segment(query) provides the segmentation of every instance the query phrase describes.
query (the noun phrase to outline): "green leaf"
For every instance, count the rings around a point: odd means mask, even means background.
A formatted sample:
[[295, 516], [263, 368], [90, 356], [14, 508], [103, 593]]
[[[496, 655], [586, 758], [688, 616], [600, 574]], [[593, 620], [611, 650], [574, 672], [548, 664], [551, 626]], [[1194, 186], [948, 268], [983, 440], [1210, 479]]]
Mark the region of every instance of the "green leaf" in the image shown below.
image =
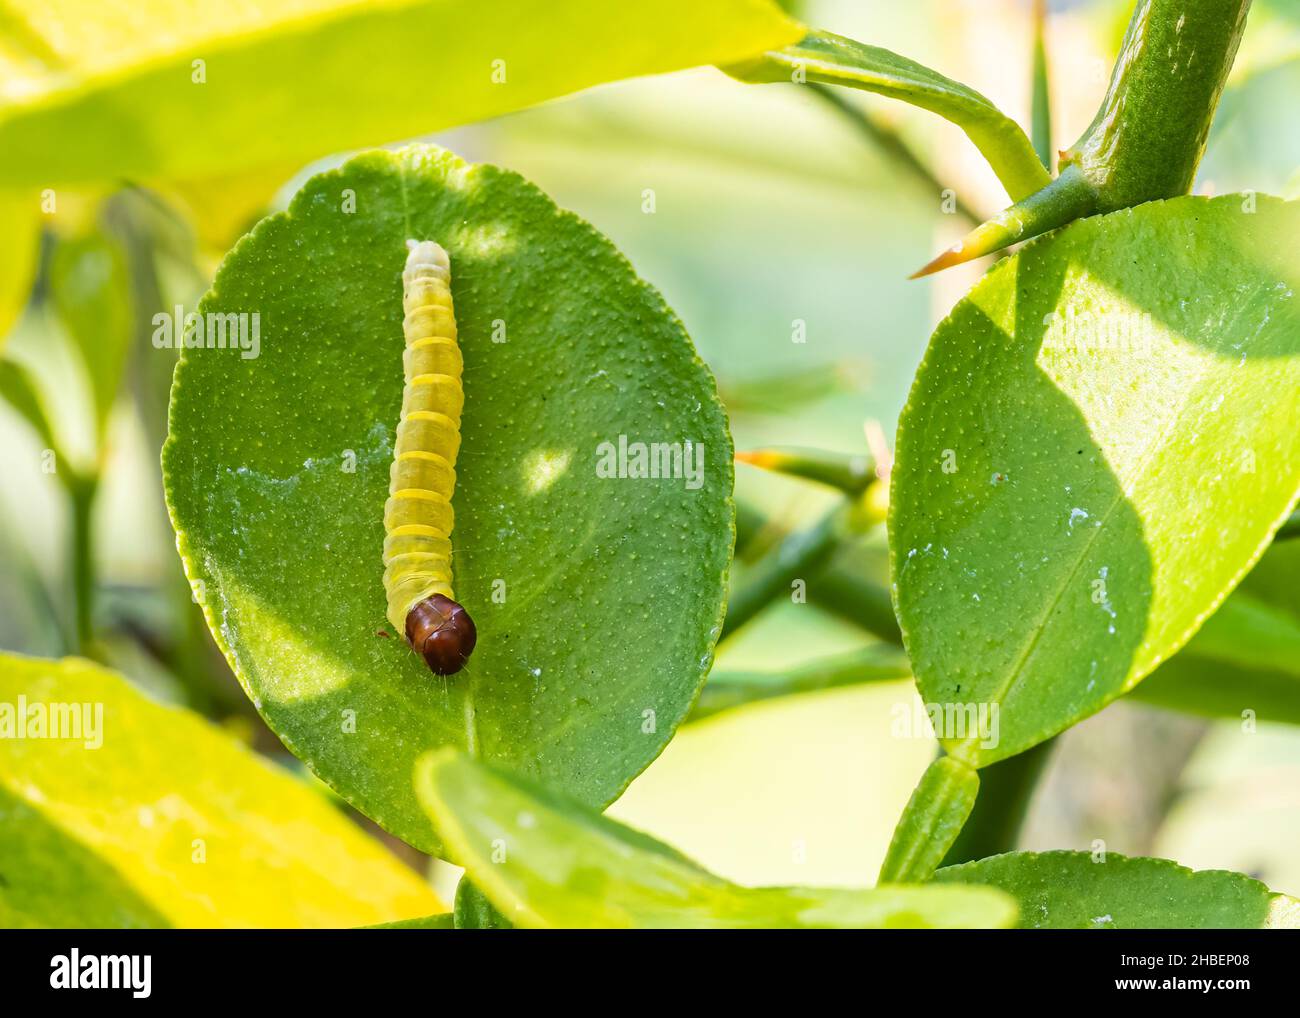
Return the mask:
[[[35, 193], [20, 190], [0, 189], [0, 221], [6, 224], [0, 239], [0, 347], [26, 304], [36, 268], [40, 237], [38, 199]], [[4, 45], [0, 41], [0, 53]]]
[[1300, 389], [1300, 302], [1295, 300], [1295, 239], [1300, 233], [1300, 204], [1227, 195], [1215, 200], [1181, 198], [1078, 222], [997, 265], [936, 330], [900, 422], [890, 510], [892, 574], [900, 623], [925, 702], [998, 707], [1000, 734], [994, 747], [969, 732], [943, 732], [948, 752], [978, 766], [1016, 754], [1089, 715], [1133, 686], [1181, 647], [1260, 555], [1300, 491], [1300, 431], [1294, 427], [1294, 393]]
[[1264, 884], [1240, 874], [1221, 870], [1193, 871], [1165, 859], [1129, 858], [1109, 852], [1098, 862], [1087, 852], [1054, 851], [1043, 853], [1015, 852], [942, 869], [933, 876], [936, 883], [985, 885], [1002, 889], [1017, 898], [1022, 928], [1057, 929], [1300, 928], [1300, 900], [1270, 891]]
[[[732, 446], [713, 383], [675, 316], [605, 238], [516, 175], [488, 166], [470, 166], [441, 149], [421, 147], [370, 153], [306, 183], [286, 213], [267, 219], [229, 255], [200, 311], [260, 313], [260, 353], [254, 358], [218, 348], [185, 350], [176, 373], [164, 465], [169, 504], [187, 574], [199, 584], [209, 626], [258, 709], [285, 743], [345, 798], [392, 832], [425, 851], [438, 847], [409, 783], [415, 759], [433, 746], [465, 746], [597, 806], [607, 805], [661, 750], [699, 691], [719, 631], [732, 534]], [[383, 511], [403, 385], [401, 272], [410, 238], [435, 238], [450, 252], [466, 397], [455, 499], [455, 590], [478, 626], [478, 646], [466, 669], [449, 680], [437, 679], [386, 624], [382, 578]], [[690, 443], [703, 454], [699, 480], [599, 477], [600, 445], [626, 441]], [[358, 196], [355, 215], [339, 212], [345, 189]]]
[[[355, 826], [321, 795], [269, 764], [196, 715], [147, 700], [118, 675], [81, 659], [51, 661], [0, 654], [0, 887], [0, 924], [71, 927], [128, 926], [250, 927], [351, 926], [434, 912], [439, 901], [421, 880]], [[77, 738], [51, 738], [57, 718], [65, 719], [59, 733]], [[36, 737], [38, 718], [45, 718], [44, 737]]]
[[726, 70], [732, 75], [751, 83], [802, 80], [852, 87], [894, 98], [933, 112], [961, 127], [990, 164], [1014, 202], [1044, 188], [1051, 179], [1022, 128], [979, 93], [897, 53], [825, 32], [814, 31], [797, 43], [766, 54], [755, 60]]
[[54, 249], [50, 269], [50, 292], [52, 300], [81, 357], [92, 396], [95, 423], [101, 444], [122, 378], [133, 333], [133, 313], [130, 301], [131, 286], [125, 253], [120, 244], [102, 232], [95, 231], [70, 240], [61, 240]]
[[512, 929], [512, 924], [497, 912], [488, 899], [467, 878], [462, 878], [457, 886], [453, 914], [454, 927], [458, 929]]
[[0, 182], [44, 187], [84, 181], [210, 176], [311, 159], [336, 151], [407, 138], [499, 115], [607, 81], [741, 59], [797, 39], [804, 30], [767, 0], [635, 0], [612, 6], [599, 0], [553, 0], [543, 8], [528, 0], [435, 0], [394, 5], [342, 0], [271, 0], [253, 5], [197, 7], [182, 0], [148, 0], [128, 8], [69, 0], [20, 0], [7, 6], [6, 27], [19, 30], [0, 46], [0, 151], [23, 154], [0, 163]]
[[376, 930], [387, 929], [455, 929], [454, 913], [440, 913], [433, 915], [389, 923], [377, 924], [363, 928]]
[[1014, 922], [1014, 911], [1002, 894], [951, 896], [952, 888], [895, 886], [864, 890], [816, 888], [744, 888], [716, 876], [655, 839], [603, 817], [573, 801], [476, 762], [450, 749], [426, 756], [416, 768], [416, 789], [453, 856], [497, 909], [520, 927], [667, 928], [765, 928], [1000, 927]]
[[978, 773], [967, 765], [950, 757], [939, 757], [927, 768], [905, 808], [893, 836], [879, 875], [879, 883], [918, 882], [929, 880], [959, 835], [975, 804], [980, 784]]

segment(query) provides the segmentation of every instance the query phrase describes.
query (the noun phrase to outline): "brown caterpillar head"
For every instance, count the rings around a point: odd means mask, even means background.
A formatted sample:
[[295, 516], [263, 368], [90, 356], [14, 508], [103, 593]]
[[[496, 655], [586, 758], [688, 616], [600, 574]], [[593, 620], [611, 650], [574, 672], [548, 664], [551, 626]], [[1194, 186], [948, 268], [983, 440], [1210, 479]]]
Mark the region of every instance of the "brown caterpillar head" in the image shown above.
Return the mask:
[[476, 628], [467, 611], [457, 602], [440, 594], [435, 594], [413, 605], [406, 618], [406, 636], [413, 649], [422, 656], [434, 674], [445, 676], [456, 673], [462, 668], [475, 647], [477, 638]]

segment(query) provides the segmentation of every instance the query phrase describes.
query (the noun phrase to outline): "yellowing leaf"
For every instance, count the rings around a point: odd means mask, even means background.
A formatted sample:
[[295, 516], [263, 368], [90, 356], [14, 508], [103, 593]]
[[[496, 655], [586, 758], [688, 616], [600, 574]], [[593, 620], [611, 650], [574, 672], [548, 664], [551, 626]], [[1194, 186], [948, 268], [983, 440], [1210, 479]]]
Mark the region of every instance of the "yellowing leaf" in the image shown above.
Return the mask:
[[[341, 814], [329, 801], [190, 712], [150, 701], [118, 675], [79, 658], [54, 661], [0, 655], [0, 784], [0, 925], [72, 926], [295, 927], [357, 926], [404, 919], [443, 910], [425, 883]], [[62, 718], [60, 732], [76, 738], [52, 738], [54, 717]], [[45, 718], [44, 737], [32, 737], [38, 718]]]
[[195, 4], [186, 0], [141, 0], [125, 5], [68, 0], [21, 0], [6, 5], [0, 48], [0, 150], [11, 155], [0, 166], [0, 182], [43, 186], [109, 178], [145, 179], [227, 174], [257, 166], [306, 161], [334, 151], [393, 141], [502, 114], [611, 80], [745, 58], [796, 40], [804, 31], [768, 0], [625, 0], [617, 5], [595, 0], [274, 0], [255, 4]]
[[22, 310], [28, 298], [37, 259], [40, 228], [38, 198], [34, 192], [0, 189], [0, 223], [5, 224], [0, 236], [0, 347]]

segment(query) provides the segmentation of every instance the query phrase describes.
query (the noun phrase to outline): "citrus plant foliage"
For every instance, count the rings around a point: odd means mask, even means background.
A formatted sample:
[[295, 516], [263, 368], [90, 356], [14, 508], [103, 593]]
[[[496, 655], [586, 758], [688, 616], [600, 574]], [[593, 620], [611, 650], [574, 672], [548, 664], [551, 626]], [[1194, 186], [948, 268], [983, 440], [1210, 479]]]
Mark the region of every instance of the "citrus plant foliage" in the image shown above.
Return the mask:
[[[1049, 740], [1125, 695], [1204, 717], [1300, 723], [1300, 460], [1300, 202], [1254, 193], [1190, 196], [1251, 7], [1250, 0], [1137, 0], [1106, 97], [1083, 137], [1059, 150], [1052, 132], [1044, 12], [1037, 21], [1032, 136], [980, 92], [899, 54], [799, 24], [773, 0], [558, 0], [270, 1], [229, 11], [173, 0], [119, 6], [14, 0], [0, 48], [0, 149], [24, 155], [0, 162], [0, 340], [33, 309], [50, 317], [84, 379], [90, 452], [69, 459], [62, 396], [19, 360], [0, 358], [0, 396], [41, 445], [70, 510], [72, 608], [49, 623], [66, 651], [117, 662], [97, 584], [92, 522], [122, 391], [173, 365], [130, 361], [174, 264], [226, 254], [177, 347], [161, 479], [195, 613], [188, 638], [150, 649], [161, 689], [183, 690], [209, 632], [266, 725], [323, 784], [278, 768], [196, 713], [158, 703], [102, 664], [0, 655], [0, 926], [328, 926], [443, 929], [532, 927], [1253, 928], [1300, 927], [1300, 902], [1245, 875], [1105, 852], [1011, 852]], [[870, 457], [770, 449], [740, 458], [834, 492], [821, 521], [788, 534], [752, 506], [738, 545], [731, 432], [712, 377], [673, 311], [605, 236], [517, 174], [426, 144], [366, 150], [301, 182], [286, 209], [258, 221], [276, 188], [313, 160], [501, 115], [618, 79], [707, 65], [733, 81], [818, 94], [975, 229], [916, 275], [1007, 250], [937, 327], [915, 376], [892, 454], [876, 429]], [[904, 808], [874, 888], [742, 887], [603, 813], [686, 722], [767, 700], [913, 677], [942, 747]], [[433, 241], [447, 250], [465, 391], [451, 533], [455, 595], [476, 620], [478, 647], [454, 677], [435, 676], [385, 616], [384, 515], [404, 386], [403, 269], [410, 241]], [[774, 671], [711, 671], [716, 645], [810, 578], [824, 606], [875, 638], [868, 647]], [[884, 98], [943, 117], [967, 135], [1013, 203], [985, 222], [870, 105]], [[448, 900], [341, 812], [335, 794], [406, 844], [465, 868]], [[790, 411], [824, 388], [794, 374], [749, 385]], [[10, 736], [59, 704], [81, 725], [78, 739]], [[162, 410], [140, 396], [144, 426], [162, 442]], [[131, 182], [117, 206], [97, 192]], [[25, 568], [53, 604], [33, 555]], [[746, 564], [729, 592], [733, 553]]]
[[438, 899], [416, 875], [354, 825], [321, 795], [190, 711], [153, 703], [118, 674], [81, 659], [50, 661], [0, 654], [0, 698], [5, 704], [46, 705], [45, 722], [56, 705], [76, 710], [78, 739], [0, 738], [0, 870], [6, 877], [0, 900], [0, 927], [69, 927], [351, 926], [417, 916], [439, 908]]
[[[825, 888], [744, 888], [720, 878], [653, 838], [606, 818], [572, 800], [476, 762], [451, 750], [442, 750], [419, 762], [416, 787], [444, 842], [501, 916], [520, 926], [539, 927], [636, 928], [677, 927], [734, 928], [773, 927], [796, 928], [994, 928], [1012, 925], [1017, 912], [1009, 895], [986, 888], [931, 887], [883, 886], [868, 890]], [[504, 859], [494, 857], [493, 844], [511, 846]]]
[[938, 884], [970, 884], [1000, 888], [1015, 897], [1019, 907], [1020, 928], [1074, 929], [1289, 928], [1300, 926], [1300, 900], [1271, 891], [1257, 880], [1229, 871], [1194, 871], [1165, 860], [1083, 852], [1054, 851], [1041, 853], [1015, 852], [938, 870], [934, 879]]
[[[260, 352], [254, 359], [223, 348], [185, 350], [176, 374], [164, 468], [179, 548], [217, 640], [267, 722], [329, 785], [389, 830], [425, 850], [437, 847], [410, 785], [415, 759], [433, 747], [458, 746], [602, 807], [657, 755], [699, 691], [719, 629], [732, 531], [732, 446], [713, 382], [673, 314], [605, 238], [517, 176], [424, 146], [366, 155], [306, 183], [286, 213], [265, 220], [225, 261], [199, 312], [260, 314]], [[450, 254], [466, 399], [454, 502], [456, 594], [478, 623], [479, 645], [468, 666], [451, 681], [437, 680], [386, 622], [382, 574], [383, 514], [403, 382], [401, 274], [408, 238], [437, 238]], [[597, 466], [623, 443], [672, 443], [682, 452], [681, 477], [599, 476]]]
[[243, 6], [152, 0], [126, 8], [64, 0], [43, 0], [24, 11], [16, 43], [0, 50], [0, 150], [25, 154], [0, 163], [0, 189], [119, 179], [207, 179], [311, 158], [488, 118], [607, 81], [705, 64], [737, 61], [798, 40], [803, 30], [768, 0], [624, 0], [614, 8], [600, 0], [556, 0], [540, 10], [532, 0], [437, 0], [393, 6], [348, 0], [276, 0]]
[[1300, 233], [1300, 205], [1252, 195], [1214, 199], [1180, 198], [1080, 221], [997, 265], [936, 330], [900, 422], [891, 504], [891, 558], [898, 613], [920, 689], [927, 702], [996, 704], [1001, 708], [998, 744], [985, 746], [977, 733], [952, 734], [948, 751], [978, 766], [1018, 753], [1106, 705], [1179, 649], [1261, 554], [1300, 491], [1300, 435], [1294, 426], [1300, 379], [1300, 303], [1293, 241]]

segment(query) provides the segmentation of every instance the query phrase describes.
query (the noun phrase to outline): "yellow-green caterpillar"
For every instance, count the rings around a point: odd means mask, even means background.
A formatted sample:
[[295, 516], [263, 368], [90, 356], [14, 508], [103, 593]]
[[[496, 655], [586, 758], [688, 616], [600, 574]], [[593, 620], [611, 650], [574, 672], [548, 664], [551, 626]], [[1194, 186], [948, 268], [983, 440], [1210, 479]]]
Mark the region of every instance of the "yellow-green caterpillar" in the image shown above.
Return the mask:
[[476, 644], [476, 629], [467, 611], [453, 599], [451, 564], [454, 517], [452, 506], [464, 395], [461, 382], [463, 367], [450, 288], [450, 261], [447, 252], [436, 242], [407, 240], [409, 251], [403, 274], [404, 337], [404, 393], [385, 510], [384, 575], [388, 619], [439, 676], [459, 672]]

